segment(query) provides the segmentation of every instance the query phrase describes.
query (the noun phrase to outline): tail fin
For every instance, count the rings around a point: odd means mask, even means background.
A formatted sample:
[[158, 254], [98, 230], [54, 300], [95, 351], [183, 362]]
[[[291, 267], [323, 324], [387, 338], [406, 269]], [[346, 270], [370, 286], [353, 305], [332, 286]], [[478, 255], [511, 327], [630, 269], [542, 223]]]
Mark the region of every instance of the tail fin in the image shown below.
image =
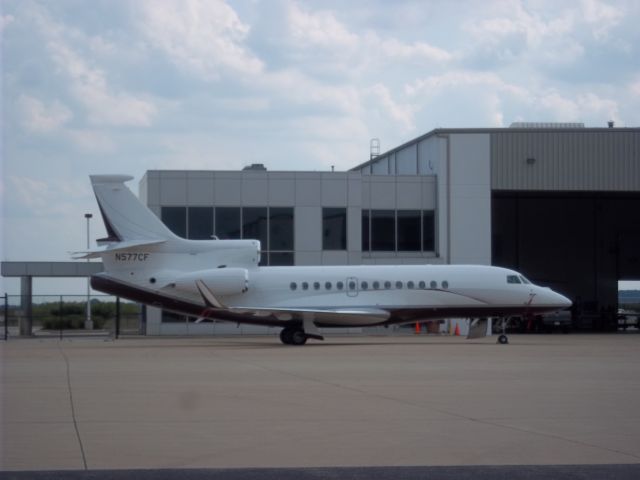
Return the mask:
[[165, 240], [177, 238], [149, 209], [145, 207], [133, 193], [125, 186], [125, 182], [134, 178], [124, 175], [90, 175], [92, 185], [108, 235], [108, 237], [97, 241], [101, 243], [110, 242], [124, 242], [142, 240]]

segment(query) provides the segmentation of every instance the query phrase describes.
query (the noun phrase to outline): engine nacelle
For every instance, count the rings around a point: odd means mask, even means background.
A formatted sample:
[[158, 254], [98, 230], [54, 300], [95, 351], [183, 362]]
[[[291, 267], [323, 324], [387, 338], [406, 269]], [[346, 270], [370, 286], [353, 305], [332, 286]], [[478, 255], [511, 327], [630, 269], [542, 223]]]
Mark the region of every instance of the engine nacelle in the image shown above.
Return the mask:
[[171, 285], [177, 289], [191, 292], [196, 291], [195, 280], [201, 280], [216, 295], [224, 296], [244, 293], [249, 287], [249, 283], [248, 270], [241, 268], [219, 268], [190, 272], [180, 276], [173, 281]]

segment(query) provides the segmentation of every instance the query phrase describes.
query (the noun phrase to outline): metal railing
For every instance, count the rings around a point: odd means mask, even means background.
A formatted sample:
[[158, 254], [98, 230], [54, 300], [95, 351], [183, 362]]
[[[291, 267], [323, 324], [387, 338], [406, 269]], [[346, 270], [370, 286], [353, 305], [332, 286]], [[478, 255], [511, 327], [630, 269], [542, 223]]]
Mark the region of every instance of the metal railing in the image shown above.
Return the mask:
[[118, 297], [106, 295], [92, 295], [90, 300], [92, 329], [86, 329], [87, 299], [86, 295], [42, 295], [26, 296], [5, 294], [3, 298], [2, 319], [2, 332], [5, 340], [15, 337], [56, 337], [60, 338], [75, 336], [105, 336], [117, 338], [121, 335], [143, 334], [143, 324], [144, 313], [142, 305], [122, 300]]

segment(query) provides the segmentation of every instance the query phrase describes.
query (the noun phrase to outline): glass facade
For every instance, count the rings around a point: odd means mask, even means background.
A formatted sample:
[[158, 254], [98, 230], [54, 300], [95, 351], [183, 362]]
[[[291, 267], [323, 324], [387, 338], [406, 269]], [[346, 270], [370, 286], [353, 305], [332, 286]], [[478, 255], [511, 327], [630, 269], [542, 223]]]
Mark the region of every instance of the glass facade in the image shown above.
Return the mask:
[[212, 239], [214, 235], [221, 239], [256, 239], [260, 241], [262, 250], [260, 265], [294, 265], [294, 209], [290, 207], [199, 207], [162, 206], [161, 211], [161, 219], [172, 232], [183, 238], [202, 240]]
[[241, 231], [240, 216], [241, 210], [237, 207], [215, 207], [215, 235], [220, 239], [241, 239]]
[[370, 228], [371, 242], [371, 250], [376, 251], [395, 251], [396, 249], [395, 239], [396, 235], [395, 228], [395, 210], [372, 210], [370, 220], [371, 224]]
[[268, 240], [267, 209], [266, 207], [244, 207], [242, 210], [242, 238], [247, 239], [255, 239], [260, 240], [262, 251], [269, 250]]
[[[197, 206], [193, 207], [163, 206], [161, 210], [161, 218], [170, 230], [180, 237], [199, 240], [211, 239], [214, 234], [220, 239], [258, 239], [261, 243], [262, 251], [260, 265], [294, 265], [294, 207], [213, 207]], [[435, 212], [431, 210], [424, 210], [362, 209], [362, 252], [435, 252], [436, 246]], [[347, 208], [324, 207], [322, 211], [322, 250], [347, 250]]]
[[187, 207], [187, 213], [188, 239], [211, 239], [214, 233], [213, 226], [213, 216], [214, 212], [212, 207]]
[[430, 210], [372, 210], [362, 209], [362, 252], [379, 251], [416, 252], [435, 252], [435, 219], [434, 212]]
[[323, 250], [346, 250], [347, 246], [347, 215], [346, 208], [322, 208], [322, 231], [323, 241], [322, 245]]
[[399, 210], [397, 213], [397, 251], [421, 251], [421, 212], [418, 210]]
[[292, 207], [269, 207], [269, 250], [274, 251], [294, 251], [294, 215]]
[[169, 206], [161, 208], [161, 220], [172, 232], [182, 238], [186, 238], [187, 227], [186, 226], [186, 207], [177, 207]]

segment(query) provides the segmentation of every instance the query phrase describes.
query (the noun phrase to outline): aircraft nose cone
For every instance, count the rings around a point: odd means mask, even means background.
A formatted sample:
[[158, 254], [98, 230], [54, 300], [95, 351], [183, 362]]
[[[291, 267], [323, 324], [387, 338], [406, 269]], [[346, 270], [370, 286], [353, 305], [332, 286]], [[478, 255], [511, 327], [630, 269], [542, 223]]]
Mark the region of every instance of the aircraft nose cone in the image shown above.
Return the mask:
[[563, 295], [556, 293], [556, 295], [558, 299], [558, 303], [564, 307], [562, 308], [567, 308], [572, 306], [572, 301], [568, 298]]

